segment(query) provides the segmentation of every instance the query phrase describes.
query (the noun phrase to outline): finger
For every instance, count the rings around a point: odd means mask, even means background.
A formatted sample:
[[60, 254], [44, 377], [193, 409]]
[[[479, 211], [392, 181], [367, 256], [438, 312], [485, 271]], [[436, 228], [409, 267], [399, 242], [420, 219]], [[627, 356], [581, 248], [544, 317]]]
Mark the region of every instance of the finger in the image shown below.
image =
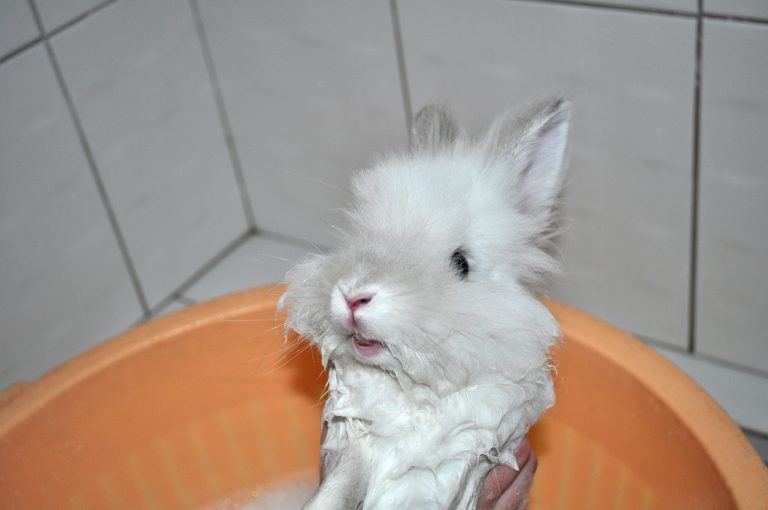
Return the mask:
[[510, 467], [505, 465], [500, 465], [493, 468], [486, 477], [477, 504], [477, 510], [491, 510], [504, 491], [509, 487], [518, 475], [517, 471]]
[[538, 460], [532, 452], [527, 462], [518, 475], [507, 489], [501, 495], [492, 510], [523, 510], [527, 507], [528, 497], [533, 481], [533, 477], [538, 465]]
[[[491, 510], [497, 501], [519, 475], [519, 472], [508, 466], [504, 465], [500, 465], [493, 468], [486, 477], [477, 504], [477, 510]], [[518, 465], [522, 471], [531, 455], [531, 445], [525, 437], [515, 451], [515, 457]]]

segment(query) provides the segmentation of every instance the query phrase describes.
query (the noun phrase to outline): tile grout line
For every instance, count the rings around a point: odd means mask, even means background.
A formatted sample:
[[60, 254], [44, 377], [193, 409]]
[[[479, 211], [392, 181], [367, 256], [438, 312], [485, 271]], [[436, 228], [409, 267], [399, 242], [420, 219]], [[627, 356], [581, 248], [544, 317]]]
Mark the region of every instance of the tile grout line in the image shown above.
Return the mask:
[[199, 9], [197, 0], [188, 0], [193, 16], [196, 30], [218, 114], [221, 128], [223, 132], [230, 161], [240, 193], [243, 210], [250, 232], [255, 233], [257, 228], [254, 210], [249, 195], [246, 181], [229, 118], [215, 65]]
[[576, 7], [586, 7], [599, 9], [646, 14], [654, 14], [678, 17], [695, 18], [699, 15], [695, 12], [681, 11], [673, 9], [669, 9], [649, 7], [643, 7], [634, 5], [614, 4], [585, 0], [507, 0], [510, 1], [528, 3], [549, 4]]
[[50, 38], [69, 28], [106, 7], [118, 1], [119, 0], [106, 0], [102, 2], [84, 12], [65, 22], [45, 34], [45, 37]]
[[321, 254], [328, 253], [331, 249], [331, 247], [319, 244], [289, 235], [269, 230], [260, 229], [258, 233], [254, 236], [257, 237], [282, 242], [301, 248], [310, 248], [314, 249], [316, 253]]
[[768, 433], [766, 432], [761, 431], [753, 429], [749, 427], [740, 426], [741, 429], [746, 433], [757, 437], [761, 439], [768, 440]]
[[718, 358], [710, 355], [699, 353], [698, 352], [691, 355], [695, 358], [739, 372], [763, 378], [768, 378], [768, 371], [765, 371], [748, 366]]
[[99, 171], [79, 116], [50, 42], [44, 30], [41, 19], [34, 0], [28, 0], [31, 9], [38, 28], [43, 35], [42, 39], [58, 84], [77, 134], [80, 144], [85, 156], [93, 179], [121, 253], [127, 271], [143, 313], [147, 313], [149, 309], [146, 297], [130, 254], [129, 250]]
[[412, 118], [413, 114], [408, 81], [401, 27], [397, 0], [390, 0], [390, 12], [392, 24], [395, 46], [397, 64], [402, 98], [406, 121], [406, 136], [409, 140], [412, 127]]
[[197, 304], [197, 301], [193, 299], [187, 297], [181, 294], [178, 294], [174, 296], [174, 300], [182, 303], [187, 306], [191, 306], [192, 305]]
[[614, 11], [630, 12], [644, 14], [651, 14], [694, 19], [700, 17], [707, 19], [758, 24], [768, 24], [768, 18], [756, 16], [715, 13], [711, 13], [703, 12], [703, 8], [695, 11], [682, 11], [674, 9], [669, 9], [650, 7], [644, 7], [637, 5], [613, 4], [587, 0], [506, 0], [511, 1], [529, 3], [540, 3], [569, 6], [593, 8]]
[[649, 337], [642, 335], [629, 332], [630, 334], [646, 345], [685, 356], [694, 360], [708, 363], [722, 368], [757, 377], [768, 379], [768, 371], [765, 371], [705, 354], [699, 353], [690, 353], [686, 347], [682, 347]]
[[737, 22], [755, 24], [768, 24], [768, 18], [762, 18], [758, 17], [737, 15], [733, 15], [714, 13], [702, 13], [702, 17], [705, 19], [722, 21], [731, 22]]
[[[12, 50], [8, 53], [0, 57], [0, 65], [1, 65], [30, 49], [39, 43], [54, 36], [80, 22], [108, 6], [120, 0], [105, 0], [105, 1], [91, 8], [70, 20], [63, 23], [50, 31], [46, 32], [42, 24], [42, 20], [38, 23], [36, 19], [36, 24], [39, 35], [33, 39]], [[33, 9], [33, 18], [35, 12]]]
[[8, 53], [0, 57], [0, 65], [2, 65], [19, 55], [34, 47], [44, 39], [43, 35], [39, 35], [34, 38], [28, 42], [12, 50]]
[[700, 147], [701, 99], [701, 78], [703, 34], [703, 0], [697, 0], [698, 14], [696, 21], [694, 73], [694, 98], [692, 126], [693, 134], [692, 140], [691, 209], [690, 243], [689, 278], [688, 333], [688, 342], [687, 349], [689, 353], [696, 353], [696, 322], [697, 300], [698, 258], [698, 229], [699, 207]]
[[150, 309], [145, 312], [139, 322], [142, 322], [151, 319], [156, 312], [166, 306], [178, 297], [186, 297], [184, 293], [208, 273], [217, 265], [228, 256], [235, 251], [254, 235], [251, 230], [247, 230], [238, 236], [199, 268], [169, 294]]
[[164, 298], [139, 320], [137, 325], [150, 319], [160, 310], [175, 300], [181, 301], [189, 306], [200, 302], [183, 294], [212, 270], [228, 256], [250, 240], [258, 237], [282, 242], [301, 248], [313, 248], [319, 251], [327, 251], [327, 247], [319, 247], [315, 244], [301, 239], [270, 231], [259, 230], [258, 235], [247, 230], [197, 270], [186, 281], [170, 294]]

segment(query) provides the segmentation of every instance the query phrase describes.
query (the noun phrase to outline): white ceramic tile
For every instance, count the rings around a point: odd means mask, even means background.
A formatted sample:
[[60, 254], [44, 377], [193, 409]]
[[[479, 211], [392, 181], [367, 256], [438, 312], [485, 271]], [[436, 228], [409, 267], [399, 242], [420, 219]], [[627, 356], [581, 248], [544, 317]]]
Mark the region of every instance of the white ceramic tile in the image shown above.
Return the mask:
[[[646, 9], [654, 9], [669, 10], [681, 12], [689, 12], [693, 13], [697, 11], [697, 0], [593, 0], [593, 3], [604, 4], [608, 6], [614, 5], [618, 6], [635, 7]], [[583, 0], [564, 0], [570, 2], [583, 2]]]
[[321, 243], [330, 243], [329, 223], [338, 223], [341, 218], [338, 208], [346, 201], [349, 173], [371, 162], [376, 154], [405, 142], [406, 132], [388, 1], [358, 2], [352, 0], [273, 2], [253, 2], [249, 0], [205, 0], [199, 2], [254, 206], [257, 224], [266, 229]]
[[194, 285], [184, 293], [185, 297], [198, 301], [206, 300], [240, 290], [282, 282], [288, 269], [304, 259], [311, 252], [316, 252], [312, 247], [260, 237], [254, 237], [247, 241], [204, 276]]
[[38, 46], [0, 66], [0, 241], [0, 389], [19, 379], [32, 379], [61, 362], [125, 328], [141, 311], [73, 126], [44, 49]]
[[150, 305], [158, 303], [247, 228], [233, 171], [230, 163], [189, 5], [186, 0], [117, 2], [52, 39], [53, 44], [131, 253]]
[[563, 91], [573, 102], [571, 153], [561, 240], [565, 274], [554, 295], [626, 329], [682, 346], [686, 343], [688, 302], [692, 101], [695, 28], [693, 20], [607, 10], [528, 2], [432, 0], [400, 2], [400, 12], [413, 109], [438, 98], [453, 105], [458, 118], [476, 133], [502, 110]]
[[0, 57], [4, 56], [17, 48], [39, 36], [39, 32], [36, 26], [33, 15], [27, 0], [2, 0], [0, 3]]
[[764, 433], [768, 433], [768, 378], [740, 371], [699, 358], [670, 350], [656, 347], [655, 349], [685, 372], [711, 395], [740, 426]]
[[46, 31], [50, 31], [79, 16], [87, 12], [100, 4], [104, 4], [106, 0], [35, 0], [36, 5], [44, 27]]
[[768, 372], [768, 272], [765, 265], [768, 260], [768, 151], [768, 98], [766, 94], [768, 79], [768, 26], [745, 23], [705, 21], [704, 30], [700, 159], [700, 203], [697, 301], [696, 346], [699, 351]]
[[704, 0], [704, 12], [708, 13], [738, 16], [756, 17], [763, 18], [768, 18], [768, 3], [764, 0]]

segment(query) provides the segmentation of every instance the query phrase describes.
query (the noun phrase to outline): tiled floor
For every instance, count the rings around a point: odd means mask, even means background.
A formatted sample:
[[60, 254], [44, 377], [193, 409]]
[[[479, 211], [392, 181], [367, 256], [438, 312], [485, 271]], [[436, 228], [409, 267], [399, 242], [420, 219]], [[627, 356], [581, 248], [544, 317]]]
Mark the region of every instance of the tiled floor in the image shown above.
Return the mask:
[[152, 316], [155, 317], [176, 311], [192, 304], [250, 288], [282, 282], [288, 269], [300, 261], [308, 254], [323, 249], [305, 242], [287, 239], [280, 236], [268, 235], [247, 238], [228, 255], [208, 269], [196, 280], [170, 302], [153, 311]]
[[194, 301], [202, 301], [235, 291], [283, 281], [286, 271], [302, 260], [306, 255], [314, 250], [310, 245], [258, 236], [250, 238], [184, 292], [183, 296]]

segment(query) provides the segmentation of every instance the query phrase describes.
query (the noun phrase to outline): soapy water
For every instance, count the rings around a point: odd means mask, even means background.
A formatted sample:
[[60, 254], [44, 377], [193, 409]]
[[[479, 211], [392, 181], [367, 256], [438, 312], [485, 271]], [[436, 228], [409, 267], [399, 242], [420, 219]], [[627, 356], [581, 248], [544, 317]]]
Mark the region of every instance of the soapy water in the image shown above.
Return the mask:
[[227, 496], [218, 501], [200, 508], [200, 510], [299, 510], [306, 501], [314, 494], [318, 486], [317, 472], [307, 472], [284, 479], [278, 483], [256, 486], [238, 491]]

